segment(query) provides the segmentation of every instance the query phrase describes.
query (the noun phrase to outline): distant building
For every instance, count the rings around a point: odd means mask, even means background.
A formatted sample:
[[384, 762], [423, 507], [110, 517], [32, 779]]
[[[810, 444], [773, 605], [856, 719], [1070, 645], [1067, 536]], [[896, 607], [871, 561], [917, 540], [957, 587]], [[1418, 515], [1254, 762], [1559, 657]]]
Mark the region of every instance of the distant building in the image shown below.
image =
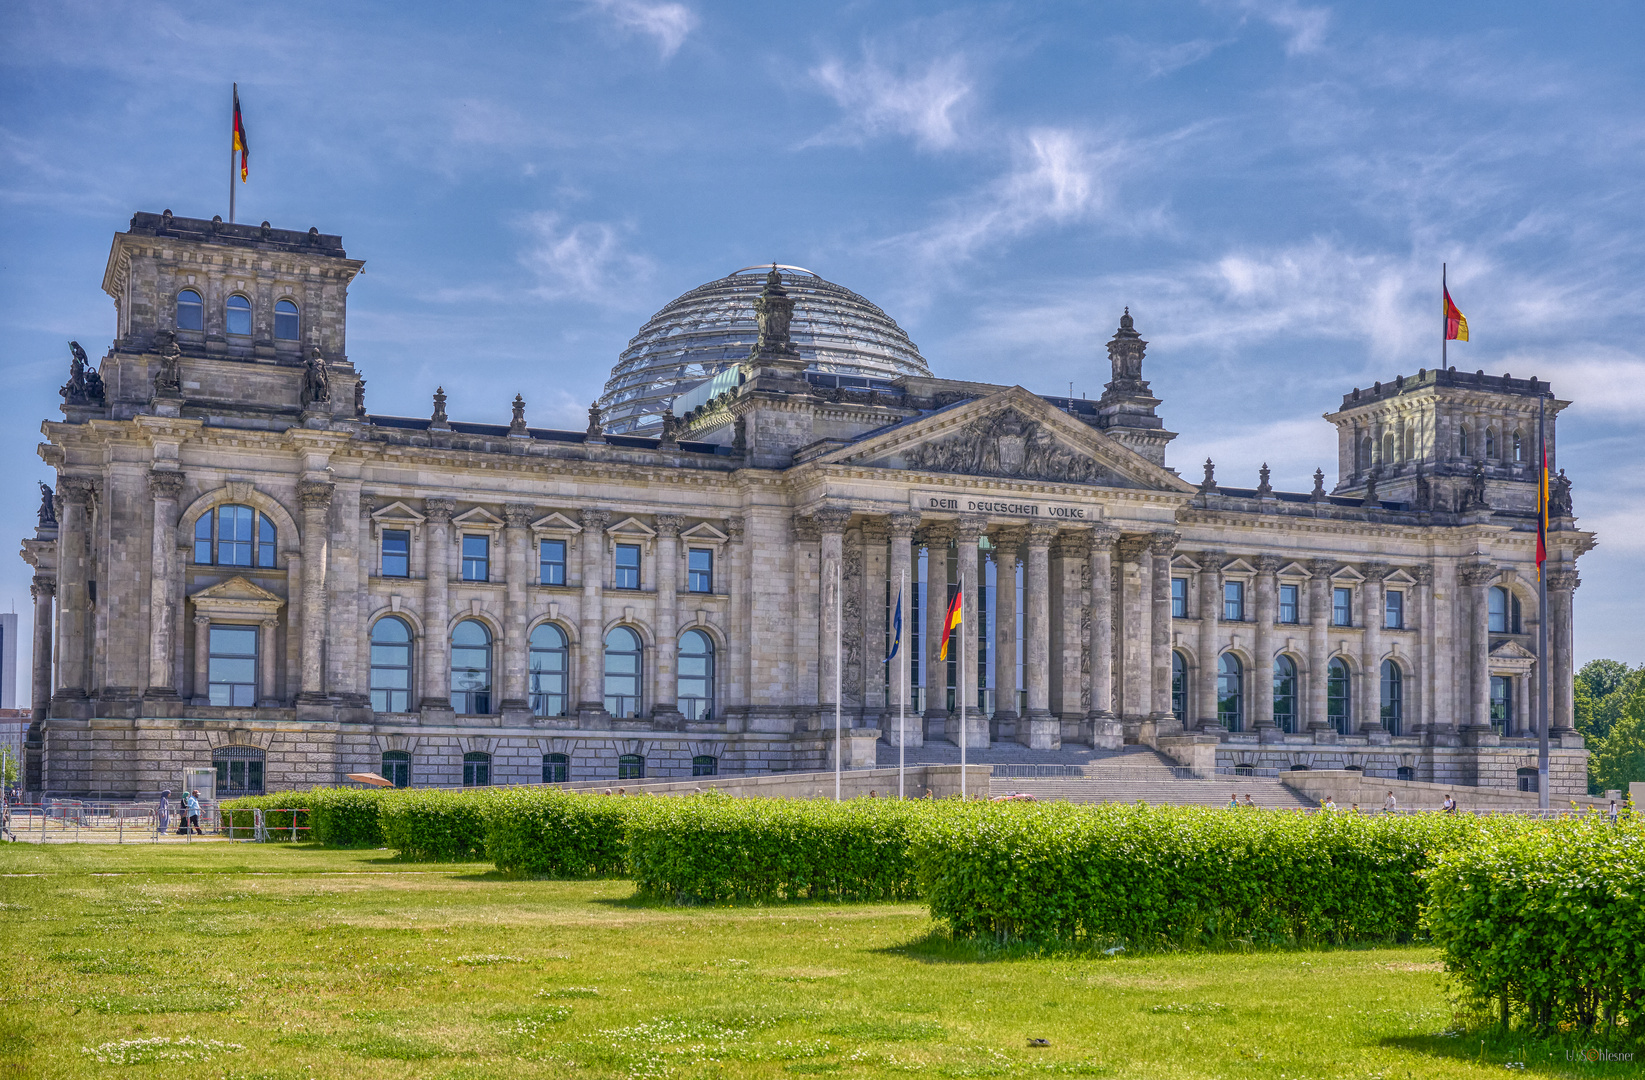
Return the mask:
[[[1127, 311], [1105, 349], [1112, 376], [1098, 401], [1034, 394], [1032, 366], [1002, 357], [992, 383], [940, 378], [892, 319], [861, 296], [793, 267], [730, 274], [667, 304], [627, 346], [585, 431], [530, 428], [517, 398], [511, 424], [448, 420], [440, 390], [427, 419], [371, 415], [345, 344], [347, 286], [364, 264], [346, 257], [339, 236], [174, 217], [141, 213], [114, 240], [102, 285], [116, 303], [116, 338], [97, 369], [78, 347], [40, 453], [56, 476], [23, 554], [35, 569], [34, 721], [43, 791], [150, 792], [192, 767], [216, 767], [221, 793], [337, 782], [346, 772], [378, 771], [400, 784], [449, 786], [818, 769], [831, 762], [836, 703], [849, 729], [848, 764], [868, 764], [899, 736], [899, 698], [912, 714], [906, 742], [965, 740], [982, 761], [995, 741], [1043, 750], [1145, 743], [1186, 762], [1235, 769], [1354, 769], [1391, 778], [1521, 788], [1537, 783], [1536, 686], [1551, 686], [1552, 794], [1586, 791], [1586, 749], [1572, 726], [1572, 602], [1578, 557], [1592, 546], [1558, 481], [1548, 548], [1548, 612], [1537, 608], [1534, 445], [1539, 403], [1553, 422], [1565, 405], [1538, 379], [1428, 369], [1346, 394], [1326, 418], [1338, 430], [1338, 482], [1303, 493], [1241, 487], [1185, 480], [1165, 462], [1172, 439], [1143, 373], [1146, 344]], [[967, 597], [958, 648], [939, 660], [953, 591]], [[886, 661], [898, 592], [907, 600], [902, 647]], [[562, 374], [548, 364], [519, 374], [527, 396]], [[1537, 622], [1547, 619], [1551, 654], [1535, 655]]]
[[0, 613], [0, 710], [14, 710], [17, 706], [16, 668], [18, 615], [14, 613]]

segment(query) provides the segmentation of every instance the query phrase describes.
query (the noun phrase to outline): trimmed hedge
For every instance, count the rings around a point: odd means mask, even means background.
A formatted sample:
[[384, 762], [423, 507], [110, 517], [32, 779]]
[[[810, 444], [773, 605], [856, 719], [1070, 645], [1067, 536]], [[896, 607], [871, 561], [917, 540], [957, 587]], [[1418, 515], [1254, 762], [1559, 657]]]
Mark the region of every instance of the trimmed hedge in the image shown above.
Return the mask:
[[627, 812], [638, 800], [571, 793], [550, 787], [532, 787], [501, 790], [489, 800], [485, 850], [500, 871], [528, 876], [564, 878], [617, 877], [625, 875], [627, 845], [625, 839]]
[[400, 789], [385, 792], [379, 805], [379, 816], [386, 845], [397, 850], [402, 858], [414, 861], [476, 861], [484, 858], [489, 806], [504, 792], [488, 789], [453, 791], [430, 789]]
[[1491, 829], [1516, 827], [1470, 816], [1321, 814], [1213, 810], [1205, 808], [1051, 803], [955, 806], [930, 816], [914, 834], [913, 857], [931, 913], [962, 937], [1078, 942], [1124, 941], [1134, 946], [1197, 946], [1245, 940], [1268, 944], [1299, 942], [1333, 943], [1408, 939], [1418, 931], [1423, 884], [1415, 875], [1431, 862], [1430, 852], [1475, 840]]
[[1442, 853], [1425, 872], [1427, 895], [1426, 924], [1448, 967], [1480, 999], [1494, 1000], [1505, 1024], [1512, 1018], [1541, 1034], [1574, 1026], [1589, 1033], [1604, 1025], [1623, 1025], [1636, 1041], [1645, 1034], [1645, 830], [1636, 815], [1615, 827], [1596, 814], [1500, 836], [1478, 845]]
[[907, 899], [915, 895], [914, 864], [910, 856], [910, 832], [920, 817], [933, 813], [929, 806], [893, 800], [855, 800], [843, 803], [781, 799], [730, 798], [714, 792], [682, 798], [647, 798], [631, 802], [628, 809], [628, 867], [641, 892], [681, 902], [764, 901], [800, 899], [863, 900]]
[[390, 791], [383, 789], [336, 788], [316, 788], [302, 794], [312, 814], [312, 839], [324, 846], [346, 848], [376, 848], [386, 846], [381, 817], [382, 803]]
[[[222, 801], [219, 805], [224, 830], [235, 839], [250, 839], [254, 838], [255, 820], [254, 810], [264, 810], [264, 822], [273, 840], [287, 840], [291, 838], [292, 810], [311, 811], [310, 792], [284, 792], [258, 796], [244, 796]], [[312, 812], [300, 812], [295, 815], [297, 826], [312, 826]], [[296, 835], [299, 841], [309, 839], [309, 831], [299, 831]], [[286, 830], [282, 836], [280, 829]]]

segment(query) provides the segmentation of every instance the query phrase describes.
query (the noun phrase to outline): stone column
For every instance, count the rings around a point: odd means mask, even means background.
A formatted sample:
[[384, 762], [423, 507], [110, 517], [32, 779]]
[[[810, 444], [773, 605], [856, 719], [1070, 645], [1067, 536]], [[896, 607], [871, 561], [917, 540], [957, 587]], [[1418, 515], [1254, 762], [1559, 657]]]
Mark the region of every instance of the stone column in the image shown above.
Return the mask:
[[453, 500], [441, 498], [425, 499], [426, 529], [425, 554], [423, 664], [421, 675], [423, 691], [419, 707], [450, 710], [449, 619], [449, 604], [451, 536], [451, 521], [455, 508]]
[[821, 598], [823, 590], [820, 550], [821, 533], [817, 522], [813, 516], [795, 516], [792, 522], [795, 540], [794, 547], [792, 591], [785, 599], [787, 613], [793, 618], [794, 636], [793, 658], [794, 674], [794, 701], [797, 706], [817, 706], [821, 700], [817, 695], [820, 679], [818, 665]]
[[1152, 561], [1150, 550], [1152, 539], [1150, 535], [1129, 535], [1122, 538], [1118, 548], [1122, 560], [1121, 577], [1122, 676], [1119, 690], [1120, 712], [1131, 734], [1139, 722], [1148, 718], [1153, 708], [1152, 682], [1153, 666], [1151, 653], [1153, 646], [1152, 619]]
[[1197, 704], [1200, 730], [1216, 732], [1221, 730], [1218, 714], [1217, 687], [1219, 650], [1218, 627], [1222, 609], [1221, 569], [1227, 553], [1220, 551], [1205, 551], [1200, 553], [1201, 568], [1198, 575], [1200, 598], [1200, 627]]
[[530, 523], [536, 516], [532, 505], [509, 503], [502, 508], [505, 525], [503, 537], [505, 585], [504, 623], [501, 642], [502, 672], [499, 712], [514, 713], [516, 722], [523, 721], [529, 713], [528, 664], [529, 649], [526, 628], [529, 618], [528, 587], [531, 576], [530, 544], [531, 540]]
[[1172, 560], [1179, 537], [1175, 532], [1159, 532], [1152, 535], [1150, 546], [1152, 561], [1152, 608], [1150, 621], [1152, 642], [1152, 668], [1151, 685], [1153, 706], [1152, 713], [1156, 724], [1175, 724], [1171, 703], [1171, 660], [1173, 631], [1171, 605]]
[[652, 718], [660, 724], [678, 723], [679, 717], [677, 705], [677, 657], [679, 626], [678, 603], [679, 553], [678, 538], [683, 525], [683, 517], [675, 514], [657, 514], [655, 518], [656, 536], [656, 650]]
[[843, 581], [844, 530], [852, 514], [847, 508], [825, 507], [818, 510], [815, 516], [820, 535], [820, 597], [818, 647], [818, 699], [824, 729], [833, 726], [833, 708], [843, 688], [836, 690], [836, 676], [839, 671], [839, 654], [844, 652], [836, 638], [841, 630], [839, 594]]
[[883, 662], [888, 625], [888, 605], [895, 603], [897, 583], [889, 577], [887, 550], [889, 531], [885, 518], [876, 517], [863, 520], [861, 526], [862, 542], [861, 605], [863, 629], [862, 680], [863, 726], [884, 729], [880, 719], [886, 712], [887, 704], [894, 704], [888, 696], [887, 665]]
[[31, 701], [31, 713], [34, 721], [44, 720], [49, 714], [52, 686], [53, 609], [56, 592], [56, 578], [43, 574], [36, 574], [32, 579], [30, 589], [34, 607]]
[[209, 616], [197, 614], [192, 618], [195, 632], [192, 697], [192, 704], [196, 706], [209, 705], [209, 632], [211, 620]]
[[[980, 580], [979, 543], [986, 530], [987, 522], [985, 515], [967, 515], [959, 517], [956, 530], [958, 582], [962, 597], [962, 621], [956, 646], [963, 644], [957, 655], [956, 710], [949, 726], [950, 739], [958, 746], [961, 737], [966, 738], [968, 748], [986, 748], [989, 744], [989, 727], [987, 718], [978, 715], [978, 677], [979, 607], [978, 603]], [[962, 702], [966, 717], [966, 728], [963, 733], [958, 726], [959, 706]]]
[[1550, 709], [1549, 732], [1552, 739], [1574, 732], [1573, 621], [1574, 590], [1581, 583], [1576, 569], [1548, 570], [1550, 674]]
[[1362, 734], [1383, 734], [1388, 731], [1381, 718], [1381, 674], [1382, 630], [1385, 619], [1384, 582], [1391, 569], [1388, 565], [1373, 563], [1360, 566], [1365, 579], [1362, 589], [1362, 610], [1363, 626], [1361, 644], [1362, 691], [1359, 730]]
[[1534, 734], [1532, 727], [1529, 708], [1529, 689], [1530, 677], [1528, 672], [1522, 672], [1512, 677], [1512, 708], [1510, 729], [1517, 737], [1526, 737]]
[[1051, 614], [1052, 678], [1050, 705], [1062, 724], [1060, 735], [1068, 740], [1081, 741], [1087, 707], [1084, 695], [1086, 682], [1083, 661], [1089, 638], [1082, 623], [1086, 613], [1086, 596], [1082, 581], [1089, 564], [1091, 541], [1088, 528], [1062, 530], [1052, 545], [1050, 569], [1051, 583]]
[[60, 511], [58, 569], [58, 684], [53, 700], [77, 701], [86, 699], [88, 612], [89, 517], [97, 485], [91, 478], [66, 476], [59, 483]]
[[1435, 695], [1433, 589], [1433, 571], [1430, 565], [1422, 564], [1409, 569], [1417, 583], [1413, 591], [1417, 639], [1417, 656], [1420, 669], [1415, 680], [1418, 703], [1417, 722], [1411, 733], [1426, 735], [1436, 730], [1437, 726], [1434, 710]]
[[329, 513], [334, 485], [324, 481], [302, 481], [297, 487], [303, 522], [302, 639], [301, 682], [298, 704], [317, 704], [327, 701], [323, 661], [326, 632], [326, 579]]
[[923, 651], [922, 663], [925, 701], [926, 737], [945, 735], [947, 720], [947, 662], [939, 659], [944, 639], [943, 626], [949, 600], [948, 557], [949, 541], [955, 536], [953, 523], [939, 522], [924, 526], [922, 540], [927, 553], [927, 577], [922, 602], [925, 625], [922, 641]]
[[[1049, 663], [1050, 659], [1049, 546], [1057, 531], [1055, 525], [1036, 523], [1028, 527], [1024, 590], [1025, 615], [1024, 624], [1024, 673], [1028, 702], [1028, 727], [1053, 720], [1049, 705]], [[1017, 741], [1034, 747], [1031, 734], [1019, 723]]]
[[[902, 635], [901, 644], [891, 662], [889, 671], [891, 704], [884, 726], [886, 740], [896, 747], [906, 734], [908, 747], [923, 746], [923, 718], [917, 713], [911, 713], [910, 644], [914, 630], [912, 604], [914, 577], [912, 562], [913, 537], [920, 520], [919, 512], [899, 511], [889, 516], [890, 544], [888, 574], [894, 611], [901, 592], [902, 616]], [[899, 711], [904, 718], [898, 722]]]
[[258, 637], [258, 675], [257, 700], [260, 707], [278, 707], [280, 703], [275, 697], [277, 664], [276, 649], [278, 618], [268, 617], [260, 621]]
[[[183, 481], [182, 473], [173, 471], [155, 470], [150, 473], [150, 491], [153, 503], [150, 580], [150, 629], [147, 697], [173, 699], [179, 695], [173, 684], [173, 666], [178, 614], [173, 598], [172, 582], [176, 545], [177, 503]], [[271, 634], [265, 643], [260, 643], [259, 654], [268, 653], [272, 659], [274, 638]], [[263, 689], [264, 696], [272, 697], [274, 685], [271, 679]]]
[[1018, 555], [1025, 533], [1020, 527], [997, 529], [992, 535], [996, 573], [995, 628], [992, 657], [996, 699], [991, 729], [996, 739], [1014, 739], [1019, 715], [1019, 688], [1017, 684], [1017, 601], [1016, 578]]
[[1255, 606], [1256, 614], [1254, 653], [1251, 676], [1254, 727], [1259, 733], [1276, 731], [1273, 712], [1274, 632], [1277, 599], [1276, 574], [1283, 561], [1275, 555], [1262, 555], [1255, 560], [1257, 569]]
[[580, 726], [597, 725], [609, 721], [604, 706], [603, 681], [604, 654], [603, 637], [603, 577], [605, 565], [605, 533], [611, 513], [603, 509], [584, 509], [579, 514], [582, 591], [579, 618], [579, 668], [577, 712]]
[[1465, 639], [1469, 644], [1469, 706], [1465, 729], [1477, 735], [1489, 733], [1489, 588], [1498, 575], [1497, 567], [1487, 564], [1472, 564], [1461, 567], [1461, 580], [1467, 591], [1470, 629]]
[[740, 517], [727, 517], [725, 521], [726, 588], [726, 669], [730, 675], [719, 684], [725, 689], [726, 707], [718, 710], [718, 714], [725, 722], [727, 731], [740, 731], [747, 714], [737, 711], [747, 707], [749, 701], [748, 648], [745, 638], [750, 634], [748, 607], [748, 546], [743, 540], [747, 523]]
[[1091, 670], [1091, 697], [1088, 717], [1092, 722], [1094, 747], [1117, 750], [1123, 743], [1122, 731], [1115, 724], [1114, 700], [1113, 583], [1112, 561], [1114, 545], [1119, 536], [1118, 530], [1108, 526], [1099, 526], [1093, 530], [1089, 561], [1091, 585], [1091, 608], [1089, 630], [1089, 646]]
[[1308, 608], [1309, 612], [1307, 702], [1306, 730], [1311, 733], [1329, 732], [1327, 703], [1329, 653], [1328, 632], [1331, 609], [1331, 574], [1336, 564], [1330, 560], [1316, 559], [1307, 563], [1310, 574]]

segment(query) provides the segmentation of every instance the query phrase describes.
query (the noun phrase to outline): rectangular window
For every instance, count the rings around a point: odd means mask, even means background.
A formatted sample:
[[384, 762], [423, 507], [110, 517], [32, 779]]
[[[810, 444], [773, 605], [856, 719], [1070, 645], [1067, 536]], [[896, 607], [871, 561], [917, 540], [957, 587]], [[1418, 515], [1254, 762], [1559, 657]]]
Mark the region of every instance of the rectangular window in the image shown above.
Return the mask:
[[713, 552], [709, 549], [688, 549], [688, 591], [694, 593], [713, 593]]
[[1186, 579], [1172, 577], [1171, 582], [1171, 595], [1172, 619], [1188, 619], [1188, 583]]
[[382, 533], [381, 576], [409, 577], [409, 546], [410, 532], [405, 530], [384, 530]]
[[562, 540], [542, 540], [539, 545], [539, 555], [540, 583], [544, 585], [555, 585], [562, 586], [566, 584], [566, 542]]
[[1237, 581], [1229, 581], [1224, 583], [1224, 611], [1222, 617], [1224, 621], [1244, 621], [1245, 583]]
[[1338, 626], [1352, 626], [1352, 588], [1333, 588], [1332, 624]]
[[462, 538], [462, 581], [484, 582], [489, 581], [489, 535], [464, 534]]
[[214, 764], [217, 774], [217, 796], [259, 793], [263, 792], [263, 779], [264, 761], [260, 759], [245, 758], [217, 759]]
[[1295, 624], [1299, 622], [1298, 594], [1299, 588], [1296, 584], [1280, 584], [1279, 589], [1279, 622], [1285, 624]]
[[1385, 627], [1389, 629], [1403, 629], [1403, 591], [1388, 591], [1385, 598]]
[[256, 627], [223, 625], [209, 625], [208, 690], [209, 703], [214, 706], [254, 706], [256, 694], [257, 632]]
[[614, 587], [618, 589], [640, 589], [640, 547], [636, 545], [618, 544], [615, 548], [615, 572]]

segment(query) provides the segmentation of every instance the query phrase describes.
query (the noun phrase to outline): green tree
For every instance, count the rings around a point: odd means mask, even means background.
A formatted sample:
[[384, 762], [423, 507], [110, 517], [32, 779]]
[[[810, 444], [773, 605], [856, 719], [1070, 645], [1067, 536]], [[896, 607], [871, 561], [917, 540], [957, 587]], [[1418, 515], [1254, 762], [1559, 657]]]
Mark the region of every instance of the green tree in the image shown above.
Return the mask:
[[1645, 682], [1636, 688], [1607, 734], [1590, 748], [1590, 780], [1595, 791], [1618, 789], [1626, 792], [1630, 782], [1645, 782]]
[[1608, 659], [1596, 659], [1585, 664], [1576, 674], [1576, 684], [1585, 689], [1591, 698], [1596, 700], [1604, 698], [1621, 688], [1631, 673], [1625, 662]]

